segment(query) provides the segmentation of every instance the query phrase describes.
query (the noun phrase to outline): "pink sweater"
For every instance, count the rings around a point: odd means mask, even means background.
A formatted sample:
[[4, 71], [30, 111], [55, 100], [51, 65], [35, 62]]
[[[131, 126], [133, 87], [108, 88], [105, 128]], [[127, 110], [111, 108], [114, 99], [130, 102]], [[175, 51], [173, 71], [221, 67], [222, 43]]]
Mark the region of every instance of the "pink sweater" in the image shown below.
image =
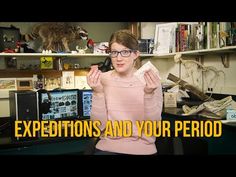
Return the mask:
[[154, 92], [154, 94], [144, 94], [144, 84], [138, 80], [135, 76], [129, 79], [121, 79], [116, 76], [112, 75], [113, 71], [109, 71], [101, 74], [101, 82], [104, 88], [104, 94], [96, 95], [95, 93], [93, 96], [91, 116], [91, 120], [100, 120], [102, 124], [100, 128], [102, 130], [104, 130], [106, 125], [107, 120], [129, 120], [133, 122], [133, 128], [131, 137], [107, 137], [101, 136], [99, 141], [96, 146], [96, 148], [105, 151], [118, 152], [116, 153], [134, 154], [147, 155], [156, 153], [157, 151], [155, 144], [156, 137], [138, 136], [136, 122], [138, 120], [151, 120], [156, 121], [161, 120], [161, 116], [163, 100], [161, 86], [161, 82], [158, 88]]

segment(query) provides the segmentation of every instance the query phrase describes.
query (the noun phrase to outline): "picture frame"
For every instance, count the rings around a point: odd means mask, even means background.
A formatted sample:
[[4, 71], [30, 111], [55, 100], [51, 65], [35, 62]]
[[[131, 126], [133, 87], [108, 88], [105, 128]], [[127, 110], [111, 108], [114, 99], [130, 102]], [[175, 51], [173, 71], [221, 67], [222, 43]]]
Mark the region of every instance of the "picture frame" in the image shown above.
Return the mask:
[[17, 90], [16, 78], [0, 78], [0, 90]]
[[62, 71], [61, 84], [61, 88], [66, 89], [74, 89], [75, 85], [75, 80], [74, 71]]
[[33, 78], [16, 78], [17, 90], [33, 90]]
[[175, 47], [176, 29], [178, 25], [177, 23], [164, 23], [162, 24], [156, 24], [154, 39], [154, 49], [153, 53], [156, 54], [160, 54], [171, 53], [175, 52]]
[[53, 69], [53, 57], [40, 57], [40, 69]]
[[44, 80], [45, 85], [45, 89], [48, 90], [52, 90], [61, 88], [61, 77], [46, 77], [44, 78], [45, 82]]
[[164, 92], [164, 106], [165, 108], [172, 107], [177, 107], [177, 93], [174, 93]]

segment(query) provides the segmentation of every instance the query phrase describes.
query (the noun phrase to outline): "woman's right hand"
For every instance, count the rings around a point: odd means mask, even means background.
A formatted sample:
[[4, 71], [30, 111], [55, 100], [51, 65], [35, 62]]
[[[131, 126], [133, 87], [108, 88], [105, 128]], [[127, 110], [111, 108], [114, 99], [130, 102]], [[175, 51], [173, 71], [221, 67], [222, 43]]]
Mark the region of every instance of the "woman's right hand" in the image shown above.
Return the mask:
[[92, 66], [91, 69], [87, 75], [87, 81], [88, 85], [92, 88], [94, 92], [98, 93], [102, 93], [103, 91], [103, 85], [102, 87], [100, 76], [101, 78], [101, 72], [98, 68], [97, 66]]

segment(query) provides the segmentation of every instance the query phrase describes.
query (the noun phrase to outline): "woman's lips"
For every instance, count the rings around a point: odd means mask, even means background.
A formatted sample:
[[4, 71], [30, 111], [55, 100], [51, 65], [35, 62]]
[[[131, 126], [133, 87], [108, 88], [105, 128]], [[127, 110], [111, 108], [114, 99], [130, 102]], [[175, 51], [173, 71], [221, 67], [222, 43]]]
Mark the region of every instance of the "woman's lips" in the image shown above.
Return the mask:
[[123, 64], [117, 64], [117, 67], [123, 67], [125, 65]]

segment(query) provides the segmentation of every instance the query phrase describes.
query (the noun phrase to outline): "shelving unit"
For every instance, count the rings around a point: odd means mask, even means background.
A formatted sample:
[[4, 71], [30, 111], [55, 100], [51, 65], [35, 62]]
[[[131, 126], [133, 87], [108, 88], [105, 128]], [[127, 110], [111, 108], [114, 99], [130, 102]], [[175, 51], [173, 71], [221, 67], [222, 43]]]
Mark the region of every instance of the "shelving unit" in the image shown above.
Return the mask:
[[[147, 57], [166, 58], [172, 57], [176, 55], [176, 54], [189, 55], [198, 55], [217, 54], [224, 54], [236, 52], [236, 46], [229, 46], [220, 48], [205, 49], [199, 50], [195, 50], [180, 52], [173, 53], [159, 54], [142, 54], [139, 56], [145, 58]], [[110, 55], [108, 54], [95, 54], [91, 53], [81, 54], [63, 53], [53, 53], [49, 54], [37, 53], [0, 53], [0, 57], [11, 57], [9, 56], [16, 57], [31, 57], [29, 56], [36, 57], [50, 56], [55, 57], [106, 57]]]
[[[227, 54], [236, 52], [236, 46], [226, 46], [228, 47], [216, 48], [208, 49], [196, 50], [180, 52], [173, 53], [159, 54], [142, 54], [140, 55], [141, 59], [150, 58], [168, 58], [173, 57], [177, 54], [181, 54], [184, 56], [204, 55], [215, 54]], [[108, 54], [95, 54], [91, 53], [81, 54], [61, 53], [53, 53], [49, 54], [37, 53], [0, 53], [0, 57], [45, 57], [49, 56], [56, 57], [66, 57], [70, 58], [85, 57], [106, 57], [110, 55]]]
[[[72, 57], [70, 58], [79, 57], [106, 57], [110, 55], [108, 54], [95, 54], [91, 53], [81, 54], [63, 53], [53, 53], [49, 54], [37, 53], [0, 53], [0, 57], [44, 57], [48, 56], [57, 57]], [[150, 54], [142, 54], [139, 56], [144, 57], [151, 57], [158, 56], [160, 55]]]
[[12, 69], [8, 69], [6, 70], [0, 70], [0, 78], [22, 77], [32, 77], [34, 73], [35, 74], [39, 74], [39, 73], [44, 75], [48, 77], [52, 76], [57, 77], [61, 77], [61, 73], [62, 71], [57, 70], [53, 69], [43, 70], [22, 70]]
[[[82, 58], [86, 58], [90, 59], [103, 57], [104, 58], [109, 56], [109, 54], [98, 54], [88, 53], [84, 54], [60, 53], [53, 53], [49, 54], [37, 53], [0, 53], [0, 57], [16, 57], [16, 59], [18, 59], [24, 57], [24, 59], [34, 59], [34, 60], [41, 57], [45, 57], [66, 58], [77, 59]], [[0, 76], [1, 78], [8, 77], [29, 77], [33, 75], [34, 74], [42, 74], [46, 76], [61, 76], [62, 71], [54, 69], [50, 69], [44, 70], [46, 69], [32, 70], [28, 70], [10, 69], [1, 69], [0, 72]], [[141, 59], [150, 58], [152, 58], [156, 56], [153, 54], [141, 54]], [[74, 69], [75, 73], [79, 69]]]
[[[159, 54], [141, 54], [140, 56], [141, 60], [148, 59], [160, 59], [171, 58], [175, 56], [177, 54], [182, 54], [182, 56], [199, 56], [202, 60], [204, 55], [220, 55], [226, 59], [227, 60], [223, 61], [229, 63], [228, 56], [228, 54], [236, 52], [236, 46], [226, 46], [228, 47], [216, 48], [208, 49], [196, 50], [180, 52], [173, 53]], [[90, 53], [82, 54], [62, 53], [53, 53], [49, 54], [37, 53], [0, 53], [0, 57], [14, 57], [18, 58], [25, 57], [30, 59], [32, 57], [43, 57], [51, 56], [52, 57], [75, 58], [84, 58], [89, 57], [89, 59], [95, 58], [98, 57], [106, 57], [110, 55], [108, 54], [96, 54]], [[0, 70], [0, 73], [1, 77], [15, 77], [17, 76], [26, 77], [32, 74], [39, 73], [41, 73], [47, 75], [60, 75], [62, 71], [54, 70], [33, 70], [35, 71], [29, 70], [24, 70], [10, 69], [4, 70]], [[225, 63], [221, 62], [225, 65]]]
[[196, 50], [180, 52], [173, 53], [161, 54], [150, 54], [154, 57], [161, 58], [168, 58], [173, 57], [177, 54], [181, 54], [185, 56], [203, 55], [216, 54], [227, 54], [236, 52], [236, 46], [226, 46], [228, 47], [216, 48], [208, 49]]
[[[81, 54], [61, 53], [53, 53], [49, 54], [37, 53], [0, 53], [0, 57], [2, 58], [9, 57], [15, 57], [16, 59], [17, 60], [21, 58], [27, 59], [31, 60], [40, 59], [40, 57], [50, 57], [61, 58], [65, 59], [68, 58], [77, 59], [82, 58], [86, 58], [88, 57], [89, 59], [98, 58], [100, 57], [103, 58], [108, 56], [108, 54], [94, 54], [90, 53], [86, 54]], [[32, 77], [33, 74], [42, 74], [47, 77], [61, 77], [62, 73], [63, 70], [59, 70], [55, 68], [53, 69], [34, 69], [36, 70], [30, 69], [19, 69], [8, 68], [4, 69], [0, 69], [0, 78], [23, 77]], [[76, 69], [69, 69], [65, 71], [69, 71], [71, 70], [75, 71], [75, 75], [80, 72], [81, 68], [80, 70], [75, 68]]]
[[29, 56], [35, 57], [33, 56], [42, 57], [46, 56], [59, 57], [105, 57], [109, 55], [107, 54], [95, 54], [91, 53], [81, 54], [63, 53], [53, 53], [49, 54], [37, 53], [0, 53], [0, 56], [5, 57], [11, 57], [9, 56], [16, 57], [31, 57]]

